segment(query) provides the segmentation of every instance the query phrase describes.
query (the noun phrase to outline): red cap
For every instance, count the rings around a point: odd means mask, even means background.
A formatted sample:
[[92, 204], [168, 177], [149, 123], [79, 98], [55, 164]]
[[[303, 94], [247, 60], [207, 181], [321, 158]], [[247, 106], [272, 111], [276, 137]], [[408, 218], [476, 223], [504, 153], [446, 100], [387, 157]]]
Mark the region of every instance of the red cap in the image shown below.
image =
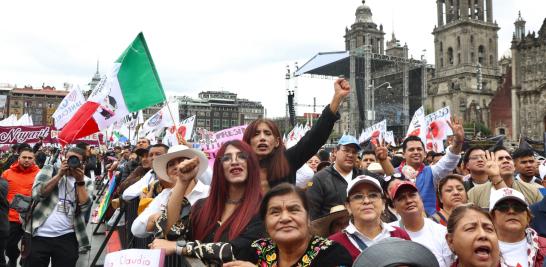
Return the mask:
[[410, 181], [404, 181], [402, 182], [397, 184], [392, 187], [389, 192], [389, 197], [390, 195], [391, 199], [394, 199], [399, 190], [403, 187], [407, 186], [412, 188], [416, 190], [414, 191], [418, 191], [418, 190], [414, 183]]

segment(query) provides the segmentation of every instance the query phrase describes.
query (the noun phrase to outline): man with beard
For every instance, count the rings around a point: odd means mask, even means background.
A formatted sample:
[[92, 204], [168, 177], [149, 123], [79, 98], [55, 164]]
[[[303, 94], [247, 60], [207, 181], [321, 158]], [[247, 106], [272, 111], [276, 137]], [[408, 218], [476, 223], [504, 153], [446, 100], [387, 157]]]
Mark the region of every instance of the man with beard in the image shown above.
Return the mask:
[[[514, 178], [515, 172], [514, 163], [510, 154], [505, 147], [500, 146], [495, 148], [491, 156], [486, 155], [487, 161], [486, 166], [490, 166], [491, 172], [488, 172], [490, 181], [480, 185], [477, 185], [468, 192], [468, 201], [477, 205], [485, 209], [485, 210], [489, 209], [490, 199], [492, 188], [498, 189], [504, 187], [508, 187], [516, 190], [520, 192], [524, 195], [526, 202], [532, 204], [538, 202], [543, 198], [538, 189], [538, 188], [530, 184]], [[498, 168], [494, 168], [496, 165]]]
[[[19, 156], [18, 161], [2, 174], [2, 178], [8, 182], [8, 188], [7, 201], [12, 202], [16, 194], [20, 194], [26, 196], [31, 196], [32, 192], [32, 187], [36, 176], [40, 170], [34, 160], [34, 153], [30, 147], [24, 147], [19, 150]], [[6, 245], [6, 255], [9, 259], [8, 266], [15, 266], [20, 253], [18, 246], [18, 244], [23, 234], [22, 224], [19, 217], [19, 213], [13, 209], [9, 209], [9, 236]]]

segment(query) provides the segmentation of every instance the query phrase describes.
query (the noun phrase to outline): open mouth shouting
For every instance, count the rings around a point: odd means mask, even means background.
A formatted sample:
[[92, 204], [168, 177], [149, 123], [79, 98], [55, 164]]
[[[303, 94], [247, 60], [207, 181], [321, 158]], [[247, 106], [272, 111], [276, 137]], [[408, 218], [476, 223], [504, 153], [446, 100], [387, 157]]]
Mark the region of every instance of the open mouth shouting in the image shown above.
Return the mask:
[[479, 246], [474, 249], [474, 253], [480, 261], [486, 261], [490, 259], [491, 257], [491, 247], [488, 245], [483, 245]]

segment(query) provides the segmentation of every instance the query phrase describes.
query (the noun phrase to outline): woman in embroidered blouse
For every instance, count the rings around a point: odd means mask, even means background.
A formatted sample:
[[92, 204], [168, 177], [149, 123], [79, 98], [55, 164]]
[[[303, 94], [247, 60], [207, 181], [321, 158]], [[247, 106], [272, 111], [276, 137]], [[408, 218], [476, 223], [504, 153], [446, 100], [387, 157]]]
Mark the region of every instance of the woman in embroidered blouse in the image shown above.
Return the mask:
[[451, 266], [456, 267], [462, 266], [467, 267], [495, 267], [500, 266], [500, 252], [498, 243], [497, 234], [490, 215], [474, 204], [460, 205], [454, 209], [448, 221], [446, 239], [449, 247], [458, 258]]
[[389, 237], [397, 237], [402, 239], [411, 240], [406, 231], [398, 227], [388, 225], [380, 219], [385, 207], [385, 199], [381, 185], [377, 179], [366, 175], [361, 175], [352, 180], [348, 185], [347, 190], [347, 197], [345, 205], [351, 217], [349, 224], [343, 231], [330, 236], [330, 239], [339, 243], [345, 247], [349, 252], [354, 260], [360, 255], [361, 251], [383, 239]]
[[333, 241], [321, 237], [310, 235], [310, 220], [307, 201], [304, 191], [291, 184], [283, 183], [273, 188], [265, 195], [260, 207], [260, 214], [265, 223], [267, 232], [271, 238], [260, 239], [253, 242], [250, 248], [244, 250], [246, 255], [240, 255], [240, 260], [224, 264], [225, 267], [244, 266], [322, 266], [326, 267], [335, 266], [352, 266], [352, 258], [344, 247]]
[[453, 209], [459, 205], [466, 204], [468, 200], [463, 181], [463, 177], [459, 175], [455, 174], [450, 174], [440, 180], [438, 184], [438, 193], [437, 191], [438, 202], [441, 208], [440, 210], [433, 214], [430, 218], [437, 223], [446, 226], [450, 215]]
[[259, 164], [256, 156], [249, 145], [239, 140], [226, 142], [219, 150], [214, 165], [209, 197], [196, 202], [190, 211], [189, 202], [183, 197], [187, 181], [195, 177], [197, 166], [193, 159], [180, 163], [179, 168], [182, 173], [173, 190], [166, 209], [160, 216], [156, 223], [157, 230], [155, 239], [150, 248], [165, 248], [167, 254], [175, 254], [198, 258], [208, 264], [218, 264], [235, 259], [242, 248], [248, 247], [252, 241], [265, 236], [265, 230], [262, 221], [258, 215], [258, 206], [255, 204], [260, 202], [262, 198], [259, 177]]

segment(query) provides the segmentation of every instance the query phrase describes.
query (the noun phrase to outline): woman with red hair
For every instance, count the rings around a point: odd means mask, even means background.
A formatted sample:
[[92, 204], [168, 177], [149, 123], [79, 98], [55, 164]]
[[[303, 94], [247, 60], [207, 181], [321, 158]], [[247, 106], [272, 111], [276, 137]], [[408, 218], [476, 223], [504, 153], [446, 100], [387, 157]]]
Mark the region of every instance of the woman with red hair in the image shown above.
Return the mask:
[[248, 144], [238, 140], [226, 142], [221, 148], [214, 162], [213, 173], [209, 197], [198, 201], [191, 208], [188, 201], [184, 197], [188, 182], [195, 178], [198, 167], [196, 159], [187, 160], [180, 163], [178, 167], [181, 174], [172, 192], [167, 205], [155, 223], [157, 228], [156, 237], [150, 248], [164, 248], [167, 254], [175, 254], [191, 257], [196, 257], [208, 264], [218, 264], [236, 259], [240, 249], [249, 246], [253, 240], [264, 237], [265, 229], [262, 221], [258, 215], [258, 210], [262, 195], [260, 187], [258, 159]]
[[350, 86], [347, 80], [340, 78], [334, 84], [335, 93], [329, 105], [325, 107], [321, 115], [308, 132], [292, 147], [288, 149], [284, 145], [280, 131], [273, 121], [266, 119], [258, 119], [249, 124], [244, 133], [243, 140], [251, 146], [260, 161], [260, 178], [263, 191], [266, 192], [274, 186], [283, 182], [288, 182], [295, 185], [297, 170], [311, 158], [326, 142], [332, 130], [335, 123], [340, 117], [338, 111], [341, 103], [350, 91]]

